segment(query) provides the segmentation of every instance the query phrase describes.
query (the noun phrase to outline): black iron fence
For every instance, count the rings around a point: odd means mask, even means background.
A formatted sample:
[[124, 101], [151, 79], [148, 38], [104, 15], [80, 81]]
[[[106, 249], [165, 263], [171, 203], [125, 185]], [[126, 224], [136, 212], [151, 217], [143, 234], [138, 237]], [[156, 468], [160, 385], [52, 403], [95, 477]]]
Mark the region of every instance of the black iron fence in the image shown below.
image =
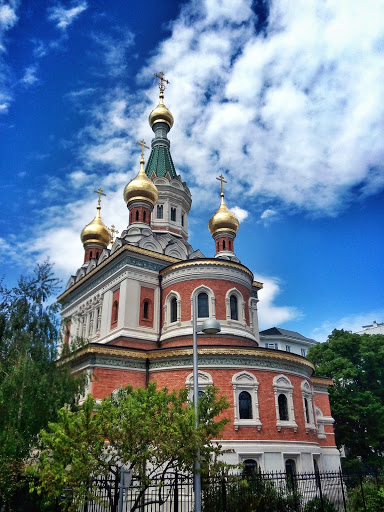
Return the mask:
[[[228, 474], [202, 479], [202, 512], [377, 512], [384, 511], [384, 474], [379, 472], [360, 474], [344, 473], [340, 472], [293, 473], [266, 473], [256, 472], [250, 475], [238, 474]], [[194, 512], [193, 476], [176, 473], [156, 476], [146, 483], [133, 476], [128, 489], [124, 490], [120, 507], [122, 512]], [[120, 482], [110, 476], [96, 479], [93, 483], [88, 500], [79, 508], [79, 512], [119, 512]], [[70, 494], [64, 494], [68, 505], [72, 498]]]

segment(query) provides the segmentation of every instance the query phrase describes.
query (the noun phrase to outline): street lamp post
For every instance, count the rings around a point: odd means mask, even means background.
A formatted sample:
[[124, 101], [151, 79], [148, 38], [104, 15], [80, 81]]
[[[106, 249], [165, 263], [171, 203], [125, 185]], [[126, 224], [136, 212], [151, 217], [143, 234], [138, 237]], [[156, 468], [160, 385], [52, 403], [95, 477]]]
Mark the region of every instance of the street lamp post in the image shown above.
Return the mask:
[[[193, 298], [193, 397], [196, 420], [196, 430], [199, 424], [198, 405], [199, 394], [198, 385], [198, 358], [197, 335], [198, 332], [202, 332], [206, 334], [216, 334], [221, 331], [220, 323], [215, 319], [208, 318], [203, 323], [200, 329], [197, 328], [197, 295], [195, 294]], [[201, 485], [200, 462], [200, 449], [198, 446], [196, 454], [196, 458], [194, 466], [195, 471], [194, 480], [194, 490], [195, 508], [194, 512], [201, 512], [202, 508], [201, 497]]]

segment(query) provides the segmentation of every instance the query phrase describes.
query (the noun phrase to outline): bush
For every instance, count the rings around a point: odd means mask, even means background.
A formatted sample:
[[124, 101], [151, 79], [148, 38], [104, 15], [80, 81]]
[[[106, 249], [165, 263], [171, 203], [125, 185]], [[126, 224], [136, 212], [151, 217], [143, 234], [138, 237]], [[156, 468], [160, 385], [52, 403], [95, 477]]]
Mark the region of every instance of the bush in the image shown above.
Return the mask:
[[304, 512], [338, 512], [338, 509], [334, 507], [334, 505], [325, 497], [323, 497], [322, 503], [320, 498], [316, 497], [309, 501], [307, 503], [304, 509]]
[[296, 491], [284, 496], [274, 485], [273, 482], [263, 478], [256, 473], [251, 477], [245, 477], [231, 476], [208, 483], [206, 488], [203, 487], [203, 512], [210, 512], [225, 511], [232, 512], [297, 512], [300, 508], [300, 496]]
[[348, 493], [348, 508], [349, 512], [376, 512], [384, 510], [384, 488], [382, 487], [378, 488], [376, 484], [372, 481], [365, 481], [363, 484], [363, 489], [365, 504], [365, 508], [364, 506], [363, 497], [360, 484], [353, 488]]

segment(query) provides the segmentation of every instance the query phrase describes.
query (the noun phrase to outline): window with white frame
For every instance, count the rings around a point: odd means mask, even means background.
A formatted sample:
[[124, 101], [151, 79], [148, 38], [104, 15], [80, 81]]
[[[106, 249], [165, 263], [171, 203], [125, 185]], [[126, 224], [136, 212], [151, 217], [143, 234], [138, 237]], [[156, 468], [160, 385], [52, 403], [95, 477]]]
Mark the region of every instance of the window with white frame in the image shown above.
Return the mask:
[[[199, 397], [203, 395], [205, 391], [208, 386], [213, 386], [213, 381], [212, 377], [209, 373], [198, 370], [198, 389]], [[185, 384], [188, 390], [188, 397], [190, 402], [193, 402], [194, 397], [193, 396], [193, 373], [191, 373], [187, 376]]]
[[325, 426], [325, 419], [323, 414], [321, 410], [316, 405], [315, 409], [317, 426], [318, 436], [319, 439], [326, 439]]
[[316, 430], [313, 408], [313, 393], [310, 385], [308, 381], [304, 380], [301, 384], [302, 397], [303, 401], [303, 405], [305, 424], [306, 431], [312, 430]]
[[164, 328], [171, 327], [172, 325], [179, 324], [181, 319], [181, 298], [179, 293], [175, 291], [171, 291], [167, 296], [165, 301], [164, 312]]
[[297, 429], [297, 425], [295, 421], [293, 398], [293, 386], [287, 376], [283, 375], [278, 375], [273, 380], [273, 386], [275, 399], [275, 403], [277, 423], [277, 430], [280, 432], [282, 428], [293, 428], [296, 433]]
[[256, 426], [260, 430], [262, 426], [259, 416], [258, 389], [259, 384], [255, 376], [248, 372], [245, 371], [235, 374], [232, 379], [232, 383], [234, 396], [234, 425], [236, 430], [238, 430], [239, 426]]
[[241, 293], [235, 288], [234, 288], [227, 291], [225, 300], [226, 302], [226, 320], [229, 321], [233, 320], [242, 322], [245, 326], [245, 302], [243, 297]]
[[306, 357], [306, 349], [302, 348], [301, 349], [301, 355], [304, 357]]
[[286, 345], [286, 352], [291, 352], [291, 348], [290, 345]]
[[276, 343], [265, 343], [265, 348], [269, 349], [278, 350], [278, 344]]
[[200, 286], [193, 291], [191, 297], [191, 320], [193, 315], [193, 301], [195, 296], [197, 296], [197, 318], [200, 319], [211, 318], [215, 318], [215, 297], [213, 291], [209, 288], [205, 286]]

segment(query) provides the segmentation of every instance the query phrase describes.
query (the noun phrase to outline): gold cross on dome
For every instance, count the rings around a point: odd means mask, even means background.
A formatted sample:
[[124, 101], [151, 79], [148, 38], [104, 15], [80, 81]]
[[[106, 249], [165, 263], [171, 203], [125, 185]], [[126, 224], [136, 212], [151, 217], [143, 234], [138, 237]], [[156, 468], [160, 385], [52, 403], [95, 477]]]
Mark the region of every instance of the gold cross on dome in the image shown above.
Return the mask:
[[98, 202], [98, 206], [100, 206], [101, 202], [101, 195], [106, 196], [106, 195], [103, 191], [101, 187], [100, 186], [98, 190], [94, 190], [94, 193], [97, 193], [99, 195]]
[[222, 174], [220, 176], [216, 178], [217, 180], [221, 182], [221, 194], [225, 193], [223, 191], [223, 183], [227, 183], [227, 182], [224, 178]]
[[149, 149], [151, 149], [144, 144], [146, 144], [143, 138], [140, 142], [136, 142], [136, 144], [140, 145], [142, 148], [141, 157], [143, 160], [144, 156], [144, 148]]
[[158, 85], [161, 93], [163, 93], [165, 89], [164, 81], [167, 84], [171, 83], [170, 82], [164, 78], [164, 73], [161, 71], [160, 73], [156, 73], [153, 75], [160, 79], [160, 81]]
[[111, 243], [112, 245], [115, 239], [115, 235], [118, 236], [116, 235], [120, 232], [114, 227], [116, 226], [112, 225], [111, 226], [109, 229], [111, 236]]

